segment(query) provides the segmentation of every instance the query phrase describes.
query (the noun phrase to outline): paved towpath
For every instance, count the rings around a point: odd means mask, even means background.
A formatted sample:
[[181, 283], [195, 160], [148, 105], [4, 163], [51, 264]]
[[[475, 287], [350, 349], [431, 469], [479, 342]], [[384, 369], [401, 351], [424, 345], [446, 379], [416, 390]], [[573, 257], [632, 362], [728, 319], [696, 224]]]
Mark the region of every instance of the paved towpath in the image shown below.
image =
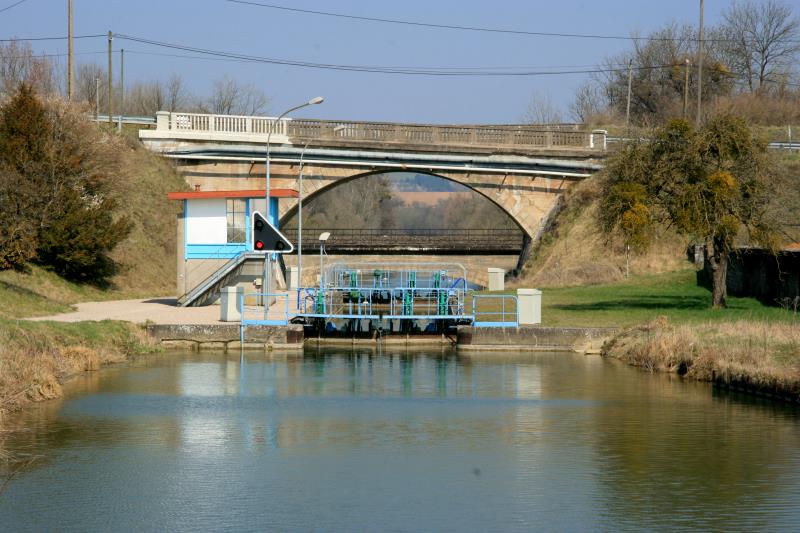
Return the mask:
[[52, 321], [69, 322], [115, 320], [143, 323], [149, 321], [159, 324], [220, 324], [220, 305], [213, 305], [202, 307], [177, 307], [175, 299], [161, 298], [139, 300], [123, 300], [96, 302], [88, 302], [76, 304], [76, 311], [43, 317], [29, 318], [35, 321]]

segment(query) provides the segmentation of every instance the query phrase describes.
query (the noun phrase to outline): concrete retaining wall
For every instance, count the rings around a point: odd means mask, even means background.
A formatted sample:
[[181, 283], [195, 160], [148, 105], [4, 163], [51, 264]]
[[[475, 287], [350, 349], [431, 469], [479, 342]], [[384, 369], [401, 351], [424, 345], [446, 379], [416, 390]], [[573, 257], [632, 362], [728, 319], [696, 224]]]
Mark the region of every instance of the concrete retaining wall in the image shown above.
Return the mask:
[[515, 328], [495, 328], [464, 326], [459, 326], [457, 330], [457, 344], [459, 350], [476, 351], [484, 350], [545, 351], [568, 351], [595, 352], [599, 350], [604, 342], [615, 334], [617, 330], [610, 328], [568, 328], [533, 326], [522, 326]]
[[243, 347], [240, 342], [239, 323], [231, 324], [191, 325], [147, 325], [147, 331], [149, 335], [166, 347], [195, 350], [203, 350], [207, 349], [222, 350], [257, 349], [265, 350], [282, 349], [291, 349], [302, 350], [304, 338], [302, 325], [274, 326], [247, 326], [245, 332], [245, 343]]

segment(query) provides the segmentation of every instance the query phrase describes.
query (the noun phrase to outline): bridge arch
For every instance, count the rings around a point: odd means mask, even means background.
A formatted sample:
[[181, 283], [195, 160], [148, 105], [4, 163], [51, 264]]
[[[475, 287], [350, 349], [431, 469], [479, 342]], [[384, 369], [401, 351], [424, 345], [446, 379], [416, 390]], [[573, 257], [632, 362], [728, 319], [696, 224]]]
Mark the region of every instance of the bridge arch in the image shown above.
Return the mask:
[[[344, 177], [336, 180], [325, 180], [319, 187], [306, 186], [308, 177], [304, 179], [303, 186], [304, 204], [308, 204], [340, 186], [361, 179], [367, 179], [373, 176], [389, 176], [393, 174], [410, 173], [409, 171], [398, 169], [382, 169], [356, 173], [348, 177]], [[463, 182], [451, 176], [431, 171], [416, 171], [412, 173], [438, 178], [465, 186], [472, 192], [476, 193], [500, 209], [517, 228], [526, 236], [531, 237], [523, 224], [523, 220], [517, 217], [509, 211], [508, 206], [499, 202], [497, 198], [489, 195], [486, 191]], [[285, 226], [287, 222], [296, 217], [298, 210], [298, 204], [297, 200], [293, 200], [280, 210], [280, 225]], [[314, 181], [314, 175], [309, 178]]]
[[[522, 232], [527, 242], [538, 238], [559, 197], [573, 181], [565, 177], [517, 174], [513, 173], [489, 173], [473, 172], [468, 169], [449, 170], [431, 170], [413, 169], [414, 173], [429, 175], [458, 183], [479, 194], [490, 201], [504, 212]], [[304, 203], [309, 202], [342, 183], [375, 175], [397, 172], [413, 172], [404, 168], [356, 169], [338, 166], [307, 164], [304, 170], [303, 191]], [[283, 224], [297, 213], [297, 199], [289, 199], [280, 205], [280, 219]], [[297, 180], [292, 180], [291, 185], [297, 187]]]

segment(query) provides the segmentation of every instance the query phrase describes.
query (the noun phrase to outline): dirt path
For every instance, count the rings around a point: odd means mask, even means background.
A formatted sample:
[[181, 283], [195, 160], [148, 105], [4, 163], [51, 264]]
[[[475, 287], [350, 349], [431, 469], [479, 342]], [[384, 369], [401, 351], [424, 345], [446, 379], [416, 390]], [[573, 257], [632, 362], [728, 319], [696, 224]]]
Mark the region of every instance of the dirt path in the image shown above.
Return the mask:
[[89, 302], [76, 304], [76, 311], [50, 316], [29, 318], [34, 321], [51, 321], [70, 322], [112, 320], [118, 320], [139, 323], [150, 321], [160, 324], [219, 324], [220, 308], [217, 304], [203, 307], [177, 307], [175, 299], [155, 298], [140, 300], [122, 300], [98, 302]]

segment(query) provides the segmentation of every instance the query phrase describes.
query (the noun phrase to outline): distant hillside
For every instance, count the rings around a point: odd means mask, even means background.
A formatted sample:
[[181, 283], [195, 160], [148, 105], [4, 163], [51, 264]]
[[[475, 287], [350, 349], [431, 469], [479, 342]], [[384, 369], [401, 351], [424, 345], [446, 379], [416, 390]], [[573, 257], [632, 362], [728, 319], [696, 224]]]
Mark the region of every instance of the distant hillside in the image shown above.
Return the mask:
[[426, 191], [394, 192], [393, 197], [402, 201], [405, 205], [409, 206], [416, 203], [427, 206], [435, 206], [441, 201], [445, 201], [457, 198], [468, 198], [474, 193], [468, 190], [463, 192], [436, 192]]
[[456, 182], [435, 176], [425, 174], [403, 173], [394, 172], [386, 174], [391, 188], [394, 192], [468, 192], [469, 188]]

